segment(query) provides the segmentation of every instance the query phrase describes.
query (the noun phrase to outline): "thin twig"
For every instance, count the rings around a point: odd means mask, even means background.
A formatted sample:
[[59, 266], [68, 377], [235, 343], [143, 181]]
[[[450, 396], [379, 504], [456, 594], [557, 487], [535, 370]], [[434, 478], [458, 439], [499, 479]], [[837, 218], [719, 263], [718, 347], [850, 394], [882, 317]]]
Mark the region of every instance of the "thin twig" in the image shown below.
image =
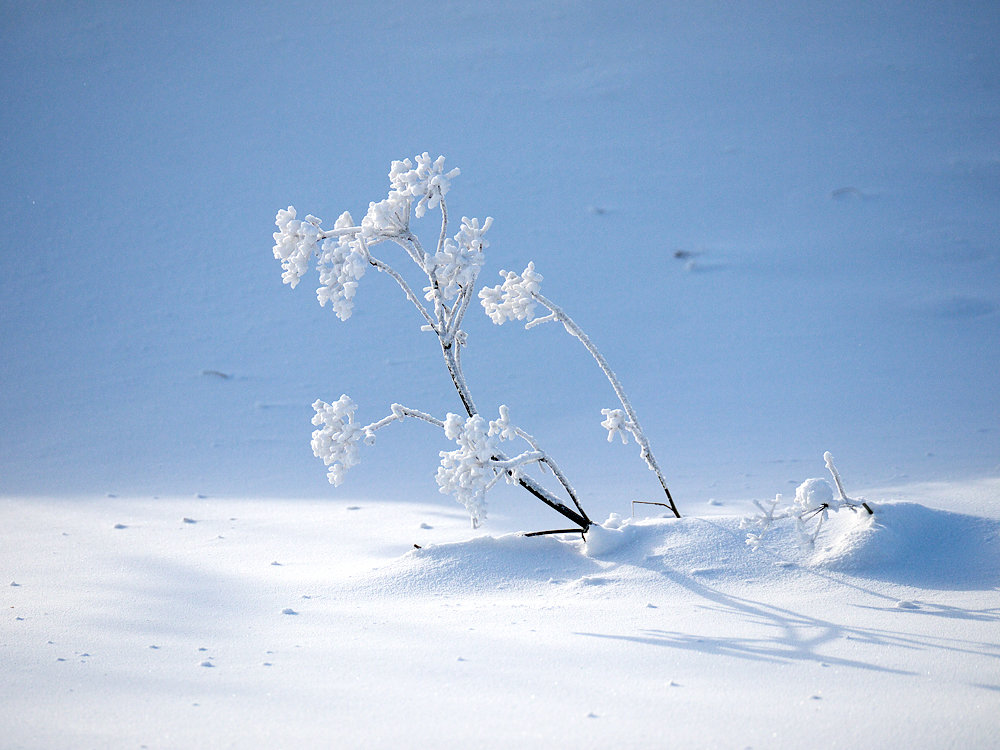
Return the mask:
[[531, 295], [553, 314], [544, 320], [552, 318], [561, 322], [567, 331], [582, 343], [595, 360], [610, 382], [631, 424], [629, 430], [640, 446], [641, 454], [647, 465], [656, 475], [666, 496], [670, 509], [677, 518], [681, 517], [660, 469], [653, 455], [648, 441], [639, 424], [637, 416], [619, 380], [607, 361], [587, 335], [560, 307], [536, 291]]
[[574, 534], [579, 533], [585, 539], [584, 531], [578, 528], [574, 528], [572, 529], [560, 529], [541, 531], [523, 533], [522, 536], [527, 537], [532, 537], [559, 534]]

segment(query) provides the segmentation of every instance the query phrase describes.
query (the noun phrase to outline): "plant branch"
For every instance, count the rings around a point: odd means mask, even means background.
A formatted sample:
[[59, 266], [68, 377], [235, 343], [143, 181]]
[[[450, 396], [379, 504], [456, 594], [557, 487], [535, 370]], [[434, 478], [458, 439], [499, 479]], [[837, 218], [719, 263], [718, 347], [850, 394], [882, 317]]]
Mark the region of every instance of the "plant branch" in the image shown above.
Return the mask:
[[444, 422], [427, 413], [394, 403], [391, 407], [391, 414], [380, 420], [364, 427], [363, 430], [366, 434], [371, 434], [380, 429], [394, 422], [403, 420], [408, 417], [423, 420], [443, 429], [446, 426]]
[[443, 250], [447, 235], [448, 216], [446, 201], [438, 188], [439, 200], [439, 205], [442, 216], [441, 228], [439, 238], [437, 245], [437, 252], [441, 252]]
[[367, 246], [365, 246], [365, 251], [368, 257], [369, 262], [377, 269], [390, 275], [397, 283], [411, 302], [419, 311], [425, 319], [429, 327], [437, 334], [439, 330], [438, 325], [430, 315], [419, 299], [409, 286], [405, 280], [396, 270], [386, 263], [373, 256], [368, 250]]
[[619, 380], [604, 357], [581, 328], [557, 305], [539, 293], [534, 291], [531, 296], [550, 311], [551, 315], [538, 319], [538, 323], [554, 320], [561, 322], [567, 331], [581, 342], [595, 360], [610, 382], [630, 422], [630, 431], [640, 446], [641, 456], [656, 475], [666, 496], [670, 509], [677, 518], [681, 517], [649, 445], [648, 441], [639, 424], [637, 416]]

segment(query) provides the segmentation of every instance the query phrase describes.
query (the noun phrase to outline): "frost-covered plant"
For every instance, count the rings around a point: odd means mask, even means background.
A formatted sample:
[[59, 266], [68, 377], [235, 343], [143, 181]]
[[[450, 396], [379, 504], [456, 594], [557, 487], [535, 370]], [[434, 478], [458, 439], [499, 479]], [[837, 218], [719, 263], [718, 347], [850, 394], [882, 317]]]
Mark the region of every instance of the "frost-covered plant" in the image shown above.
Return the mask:
[[[389, 193], [383, 201], [371, 202], [360, 223], [344, 211], [330, 229], [322, 229], [322, 220], [309, 214], [301, 221], [291, 206], [276, 215], [273, 254], [282, 264], [284, 283], [295, 288], [315, 255], [320, 284], [316, 294], [321, 305], [330, 304], [338, 318], [345, 321], [351, 317], [359, 282], [369, 266], [392, 277], [423, 319], [423, 330], [435, 333], [450, 377], [467, 415], [448, 414], [444, 419], [394, 403], [388, 416], [363, 426], [355, 421], [356, 404], [345, 394], [332, 405], [318, 399], [314, 404], [312, 451], [327, 465], [329, 482], [339, 486], [347, 470], [358, 463], [358, 443], [374, 444], [376, 431], [394, 422], [412, 417], [438, 427], [458, 448], [442, 452], [436, 479], [442, 492], [452, 495], [468, 509], [474, 525], [486, 518], [486, 494], [502, 478], [519, 485], [571, 521], [580, 532], [592, 526], [570, 482], [532, 436], [510, 422], [507, 405], [500, 405], [498, 419], [487, 422], [479, 414], [461, 366], [461, 354], [467, 338], [461, 326], [470, 304], [489, 243], [485, 236], [493, 220], [462, 217], [459, 232], [449, 237], [446, 196], [459, 169], [446, 170], [443, 155], [433, 160], [426, 153], [391, 164]], [[675, 514], [679, 516], [636, 417], [618, 381], [601, 354], [569, 316], [539, 293], [541, 279], [531, 262], [522, 274], [503, 272], [504, 284], [478, 293], [487, 314], [499, 325], [509, 319], [527, 320], [527, 327], [557, 319], [587, 347], [611, 382], [623, 408], [603, 411], [610, 437], [632, 435], [649, 467], [656, 472]], [[395, 245], [427, 277], [420, 296], [394, 267], [374, 252], [382, 245]], [[411, 218], [421, 218], [434, 209], [441, 213], [440, 229], [434, 250], [426, 250], [411, 228]], [[526, 472], [532, 465], [551, 472], [572, 502], [572, 509]], [[503, 444], [522, 442], [522, 451], [509, 458]], [[549, 311], [544, 318], [533, 317], [537, 304]]]
[[774, 500], [766, 503], [753, 501], [760, 513], [741, 520], [740, 529], [748, 529], [746, 543], [756, 551], [763, 543], [765, 535], [776, 522], [791, 518], [795, 524], [801, 547], [812, 548], [831, 510], [836, 512], [844, 508], [857, 512], [863, 509], [870, 515], [874, 512], [864, 499], [853, 499], [846, 496], [839, 472], [835, 466], [830, 452], [824, 452], [825, 463], [834, 480], [838, 494], [835, 498], [833, 487], [823, 478], [809, 478], [799, 485], [790, 504], [786, 504], [783, 495], [777, 494]]

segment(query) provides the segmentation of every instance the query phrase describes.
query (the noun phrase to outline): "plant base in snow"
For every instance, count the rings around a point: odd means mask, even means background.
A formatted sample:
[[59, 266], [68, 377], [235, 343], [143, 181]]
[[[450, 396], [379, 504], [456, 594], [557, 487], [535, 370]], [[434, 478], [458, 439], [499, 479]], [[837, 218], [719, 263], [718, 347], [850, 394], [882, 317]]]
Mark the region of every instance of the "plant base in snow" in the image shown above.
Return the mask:
[[801, 547], [812, 548], [830, 511], [836, 512], [845, 508], [853, 512], [865, 511], [869, 515], [873, 514], [871, 507], [862, 499], [851, 499], [845, 493], [840, 475], [834, 464], [831, 452], [825, 452], [824, 457], [827, 468], [833, 477], [838, 495], [834, 497], [834, 490], [826, 480], [819, 478], [808, 479], [798, 487], [791, 505], [785, 505], [783, 496], [779, 493], [769, 504], [753, 501], [761, 513], [741, 520], [740, 529], [749, 529], [745, 542], [755, 550], [761, 546], [766, 532], [778, 521], [792, 519], [796, 526]]

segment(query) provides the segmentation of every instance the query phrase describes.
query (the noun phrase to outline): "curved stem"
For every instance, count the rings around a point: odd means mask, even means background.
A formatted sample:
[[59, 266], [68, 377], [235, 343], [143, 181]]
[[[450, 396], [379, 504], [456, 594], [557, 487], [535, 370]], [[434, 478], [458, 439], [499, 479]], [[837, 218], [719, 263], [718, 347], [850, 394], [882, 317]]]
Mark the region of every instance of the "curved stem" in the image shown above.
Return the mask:
[[440, 188], [439, 191], [439, 204], [442, 216], [442, 220], [441, 229], [437, 246], [437, 252], [441, 252], [444, 246], [447, 234], [448, 216], [446, 201], [444, 199], [440, 194]]
[[379, 271], [384, 272], [391, 276], [401, 288], [407, 297], [421, 313], [432, 330], [438, 331], [438, 325], [423, 306], [419, 299], [415, 294], [401, 275], [386, 263], [376, 258], [369, 253], [368, 257], [371, 264], [376, 267]]
[[527, 433], [523, 430], [515, 427], [516, 434], [523, 439], [536, 451], [540, 452], [544, 455], [540, 460], [541, 463], [548, 467], [556, 478], [564, 488], [582, 517], [590, 524], [591, 522], [589, 518], [579, 502], [575, 489], [570, 483], [568, 479], [562, 472], [554, 460], [542, 451], [538, 445], [534, 437]]
[[423, 420], [443, 429], [446, 426], [444, 422], [427, 413], [397, 404], [392, 404], [391, 409], [392, 413], [388, 416], [363, 428], [364, 433], [372, 433], [396, 421], [400, 421], [408, 417]]
[[666, 496], [670, 509], [677, 518], [681, 517], [649, 445], [648, 441], [639, 424], [637, 416], [619, 380], [604, 357], [582, 329], [557, 305], [539, 293], [535, 292], [531, 295], [541, 304], [551, 311], [551, 315], [542, 320], [555, 319], [562, 323], [566, 330], [582, 343], [595, 360], [611, 384], [631, 424], [630, 430], [640, 447], [642, 457], [648, 466], [656, 475]]

